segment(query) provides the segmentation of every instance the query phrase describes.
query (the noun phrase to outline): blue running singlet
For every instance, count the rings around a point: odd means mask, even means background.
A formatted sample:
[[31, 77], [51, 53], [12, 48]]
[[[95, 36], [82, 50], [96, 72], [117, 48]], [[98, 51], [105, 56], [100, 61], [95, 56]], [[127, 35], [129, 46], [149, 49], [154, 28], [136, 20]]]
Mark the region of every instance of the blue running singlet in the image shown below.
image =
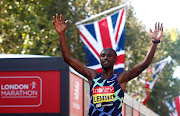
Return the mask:
[[122, 111], [122, 106], [124, 95], [124, 93], [119, 84], [117, 78], [117, 74], [115, 74], [109, 79], [101, 79], [101, 73], [94, 78], [92, 84], [90, 88], [90, 103], [89, 112], [89, 116], [122, 116], [121, 109]]

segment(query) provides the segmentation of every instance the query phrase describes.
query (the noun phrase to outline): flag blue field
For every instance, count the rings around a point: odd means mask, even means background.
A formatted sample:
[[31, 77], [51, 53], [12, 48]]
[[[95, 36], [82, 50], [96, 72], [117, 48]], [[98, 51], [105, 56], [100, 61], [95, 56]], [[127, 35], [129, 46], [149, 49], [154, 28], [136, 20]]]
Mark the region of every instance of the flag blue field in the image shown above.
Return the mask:
[[[147, 102], [149, 98], [150, 94], [150, 90], [152, 90], [154, 86], [155, 82], [156, 82], [160, 75], [160, 74], [168, 62], [169, 62], [173, 59], [169, 56], [168, 57], [154, 64], [155, 66], [147, 68], [145, 71], [142, 72], [146, 74], [146, 75], [150, 74], [148, 75], [152, 75], [153, 79], [152, 81], [144, 80], [140, 78], [138, 78], [140, 82], [144, 84], [145, 85], [145, 89], [143, 89], [147, 91], [146, 93], [146, 97], [142, 103], [145, 105]], [[132, 94], [136, 95], [135, 93]]]
[[100, 62], [100, 53], [103, 49], [108, 47], [113, 49], [116, 51], [118, 60], [114, 67], [114, 72], [117, 73], [122, 72], [124, 68], [124, 62], [125, 52], [124, 48], [125, 42], [125, 31], [126, 13], [126, 9], [124, 8], [117, 12], [104, 18], [97, 21], [92, 22], [87, 24], [78, 25], [77, 28], [79, 29], [80, 37], [82, 41], [84, 44], [84, 50], [86, 54], [86, 58], [88, 63], [87, 67], [91, 68], [99, 72], [103, 71], [102, 70]]

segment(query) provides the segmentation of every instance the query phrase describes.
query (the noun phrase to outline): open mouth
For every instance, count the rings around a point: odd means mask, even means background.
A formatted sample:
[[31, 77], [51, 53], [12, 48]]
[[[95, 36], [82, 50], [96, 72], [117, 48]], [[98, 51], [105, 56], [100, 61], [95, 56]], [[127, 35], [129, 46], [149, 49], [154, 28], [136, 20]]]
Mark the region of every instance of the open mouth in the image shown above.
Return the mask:
[[108, 62], [106, 59], [104, 62], [103, 60], [103, 64], [106, 64], [104, 65], [108, 64]]

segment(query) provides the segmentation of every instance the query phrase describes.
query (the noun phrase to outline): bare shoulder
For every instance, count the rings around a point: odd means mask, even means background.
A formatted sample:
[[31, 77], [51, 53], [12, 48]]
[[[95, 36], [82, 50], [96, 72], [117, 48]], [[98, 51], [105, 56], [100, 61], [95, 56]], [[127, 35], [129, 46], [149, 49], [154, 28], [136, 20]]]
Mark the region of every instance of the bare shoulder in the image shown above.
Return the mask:
[[123, 91], [125, 92], [127, 81], [126, 77], [128, 72], [129, 71], [123, 71], [125, 72], [118, 73], [117, 76], [118, 83], [119, 83]]
[[128, 72], [129, 71], [124, 71], [122, 72], [117, 74], [117, 78], [119, 83], [124, 83], [126, 80], [126, 76]]
[[90, 68], [87, 68], [89, 71], [91, 79], [94, 80], [92, 79], [98, 75], [98, 72], [97, 71]]
[[88, 77], [89, 75], [88, 80], [90, 85], [91, 85], [93, 80], [98, 74], [99, 73], [95, 70], [88, 68], [87, 69], [89, 73]]

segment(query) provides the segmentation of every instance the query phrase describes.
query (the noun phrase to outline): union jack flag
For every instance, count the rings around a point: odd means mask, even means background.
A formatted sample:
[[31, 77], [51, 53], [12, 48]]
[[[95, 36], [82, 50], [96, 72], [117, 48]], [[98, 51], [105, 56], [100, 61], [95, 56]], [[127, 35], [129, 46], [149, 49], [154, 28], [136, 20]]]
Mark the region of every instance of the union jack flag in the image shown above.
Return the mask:
[[172, 101], [164, 100], [163, 99], [163, 103], [167, 106], [169, 111], [170, 111], [169, 116], [180, 116], [180, 96], [175, 97]]
[[86, 55], [86, 59], [88, 60], [88, 64], [87, 67], [94, 69], [99, 72], [103, 71], [102, 70], [100, 62], [100, 53], [103, 49], [108, 47], [113, 49], [116, 51], [118, 60], [114, 67], [114, 72], [117, 73], [122, 72], [124, 68], [124, 62], [125, 52], [124, 48], [125, 42], [125, 33], [126, 9], [124, 8], [100, 20], [85, 24], [79, 25], [77, 27], [79, 30], [81, 39], [84, 44], [84, 48]]

